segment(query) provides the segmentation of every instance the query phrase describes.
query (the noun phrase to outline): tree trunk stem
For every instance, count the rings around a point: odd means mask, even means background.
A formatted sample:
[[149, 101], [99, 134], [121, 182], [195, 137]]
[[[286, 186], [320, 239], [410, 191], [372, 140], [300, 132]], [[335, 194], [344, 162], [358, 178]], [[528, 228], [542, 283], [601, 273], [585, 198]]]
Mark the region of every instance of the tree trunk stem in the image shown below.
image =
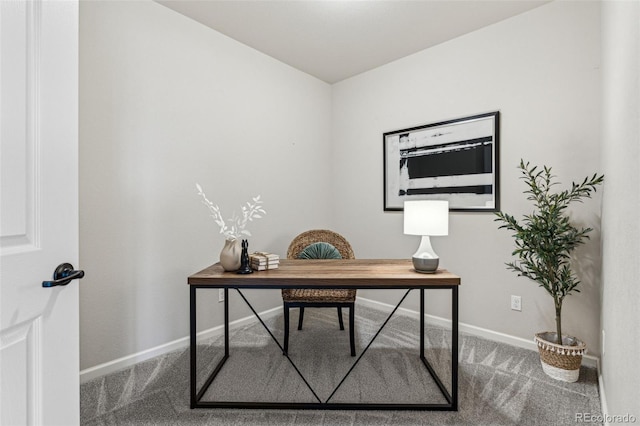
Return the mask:
[[562, 345], [562, 339], [561, 318], [561, 305], [556, 304], [556, 316], [557, 336], [557, 344]]

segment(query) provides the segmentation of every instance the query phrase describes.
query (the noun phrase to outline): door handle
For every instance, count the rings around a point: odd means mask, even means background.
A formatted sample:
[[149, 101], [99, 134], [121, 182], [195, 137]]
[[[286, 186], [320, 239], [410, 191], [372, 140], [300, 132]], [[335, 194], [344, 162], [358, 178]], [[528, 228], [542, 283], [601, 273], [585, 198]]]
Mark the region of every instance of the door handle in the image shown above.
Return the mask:
[[71, 264], [67, 263], [63, 263], [58, 266], [54, 272], [52, 281], [43, 281], [42, 286], [46, 288], [69, 284], [72, 280], [77, 279], [83, 278], [85, 274], [83, 270], [74, 270], [74, 268]]

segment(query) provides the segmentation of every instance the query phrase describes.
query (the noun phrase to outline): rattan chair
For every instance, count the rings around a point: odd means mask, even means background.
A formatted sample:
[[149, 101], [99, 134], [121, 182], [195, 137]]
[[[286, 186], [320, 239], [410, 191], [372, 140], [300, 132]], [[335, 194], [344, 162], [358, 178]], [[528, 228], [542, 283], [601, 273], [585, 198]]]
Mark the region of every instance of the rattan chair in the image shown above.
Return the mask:
[[[296, 307], [300, 308], [298, 326], [298, 330], [302, 329], [305, 307], [337, 307], [340, 330], [344, 330], [342, 314], [342, 308], [349, 308], [349, 328], [351, 356], [355, 356], [354, 323], [354, 309], [356, 294], [356, 289], [282, 289], [282, 293], [284, 309], [284, 353], [288, 354], [289, 330], [289, 310]], [[305, 248], [314, 243], [325, 242], [334, 246], [338, 251], [343, 259], [354, 259], [354, 254], [351, 246], [347, 240], [339, 234], [329, 230], [311, 230], [299, 234], [290, 244], [287, 253], [287, 259], [296, 259]]]

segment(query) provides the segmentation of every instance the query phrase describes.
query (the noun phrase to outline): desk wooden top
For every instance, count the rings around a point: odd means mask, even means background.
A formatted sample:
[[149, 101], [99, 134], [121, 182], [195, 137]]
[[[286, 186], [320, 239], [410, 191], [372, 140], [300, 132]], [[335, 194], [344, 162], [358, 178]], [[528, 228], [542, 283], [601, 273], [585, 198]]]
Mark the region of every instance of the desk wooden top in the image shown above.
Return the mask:
[[255, 271], [251, 274], [244, 275], [224, 271], [221, 265], [217, 263], [199, 272], [188, 277], [188, 284], [200, 287], [269, 288], [391, 288], [449, 288], [460, 284], [460, 277], [442, 269], [433, 274], [424, 274], [415, 272], [410, 259], [365, 259], [297, 260], [281, 259], [277, 269], [262, 271]]

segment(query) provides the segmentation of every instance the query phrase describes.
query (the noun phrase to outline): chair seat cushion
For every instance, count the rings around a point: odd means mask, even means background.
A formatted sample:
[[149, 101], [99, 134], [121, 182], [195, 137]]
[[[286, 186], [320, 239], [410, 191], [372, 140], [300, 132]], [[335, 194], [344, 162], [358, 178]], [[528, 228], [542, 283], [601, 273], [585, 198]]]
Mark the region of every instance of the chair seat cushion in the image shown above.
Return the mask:
[[285, 302], [307, 302], [320, 303], [324, 302], [328, 303], [335, 302], [355, 302], [356, 293], [356, 289], [282, 289], [282, 297]]

